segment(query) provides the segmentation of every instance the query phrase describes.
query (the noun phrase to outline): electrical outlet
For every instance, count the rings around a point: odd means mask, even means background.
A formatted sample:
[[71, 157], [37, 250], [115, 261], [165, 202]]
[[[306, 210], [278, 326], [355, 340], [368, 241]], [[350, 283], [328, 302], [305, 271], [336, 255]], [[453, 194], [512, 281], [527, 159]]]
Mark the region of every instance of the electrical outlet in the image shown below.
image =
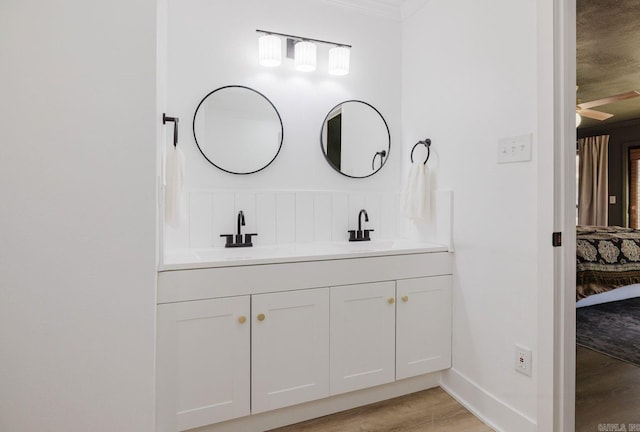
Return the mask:
[[532, 372], [532, 351], [519, 345], [516, 345], [515, 350], [515, 362], [514, 366], [515, 370], [527, 376], [531, 376]]
[[499, 140], [497, 150], [497, 163], [509, 163], [531, 161], [531, 156], [532, 134], [527, 134], [520, 136], [505, 138]]

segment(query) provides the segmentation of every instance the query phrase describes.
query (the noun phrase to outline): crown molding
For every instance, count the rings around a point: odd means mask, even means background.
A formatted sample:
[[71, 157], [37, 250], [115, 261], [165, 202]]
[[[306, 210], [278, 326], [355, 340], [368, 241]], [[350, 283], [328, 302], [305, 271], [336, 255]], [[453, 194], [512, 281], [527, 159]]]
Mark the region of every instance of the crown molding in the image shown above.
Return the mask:
[[401, 6], [404, 0], [324, 0], [325, 3], [335, 6], [353, 10], [362, 13], [384, 17], [399, 21], [402, 19], [402, 15]]
[[403, 0], [401, 3], [401, 19], [403, 20], [411, 16], [417, 12], [421, 9], [427, 4], [429, 0]]
[[322, 0], [326, 3], [334, 6], [357, 11], [357, 12], [389, 18], [395, 20], [400, 21], [412, 15], [422, 8], [429, 0]]

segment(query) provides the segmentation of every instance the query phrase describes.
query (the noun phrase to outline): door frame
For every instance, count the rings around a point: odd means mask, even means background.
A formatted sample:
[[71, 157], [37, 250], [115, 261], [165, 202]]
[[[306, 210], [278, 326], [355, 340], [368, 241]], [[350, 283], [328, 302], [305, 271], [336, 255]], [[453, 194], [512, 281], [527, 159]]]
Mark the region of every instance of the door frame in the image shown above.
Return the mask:
[[[537, 14], [538, 98], [537, 105], [538, 125], [537, 207], [538, 215], [538, 357], [537, 399], [538, 405], [538, 431], [573, 431], [575, 427], [575, 143], [576, 136], [575, 119], [576, 49], [576, 0], [537, 0]], [[553, 247], [551, 241], [553, 232], [562, 232], [562, 247]], [[550, 176], [549, 167], [554, 167]]]

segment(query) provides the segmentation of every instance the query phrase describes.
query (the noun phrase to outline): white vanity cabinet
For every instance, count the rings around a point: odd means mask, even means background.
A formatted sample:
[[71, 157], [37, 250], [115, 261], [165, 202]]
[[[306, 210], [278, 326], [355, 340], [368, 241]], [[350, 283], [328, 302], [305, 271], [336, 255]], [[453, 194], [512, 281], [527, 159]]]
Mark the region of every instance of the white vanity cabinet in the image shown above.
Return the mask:
[[452, 316], [451, 293], [452, 279], [450, 275], [446, 275], [384, 282], [331, 287], [331, 395], [365, 388], [449, 368], [451, 363], [451, 322]]
[[257, 413], [322, 398], [329, 396], [329, 288], [302, 290], [256, 295], [252, 296], [252, 387], [252, 413]]
[[439, 376], [428, 373], [451, 367], [451, 254], [434, 246], [435, 252], [390, 253], [385, 255], [314, 259], [267, 263], [198, 263], [160, 272], [158, 277], [157, 338], [157, 432], [174, 432], [204, 426], [203, 432], [260, 432], [267, 427], [272, 428], [420, 390], [438, 385]]
[[396, 328], [396, 379], [403, 379], [451, 367], [451, 339], [452, 301], [451, 297], [452, 277], [448, 275], [400, 280], [396, 281], [397, 293]]
[[374, 386], [395, 381], [395, 281], [331, 287], [331, 394], [333, 395]]
[[157, 387], [158, 431], [181, 431], [250, 414], [250, 296], [235, 297], [184, 302], [159, 305], [157, 309]]

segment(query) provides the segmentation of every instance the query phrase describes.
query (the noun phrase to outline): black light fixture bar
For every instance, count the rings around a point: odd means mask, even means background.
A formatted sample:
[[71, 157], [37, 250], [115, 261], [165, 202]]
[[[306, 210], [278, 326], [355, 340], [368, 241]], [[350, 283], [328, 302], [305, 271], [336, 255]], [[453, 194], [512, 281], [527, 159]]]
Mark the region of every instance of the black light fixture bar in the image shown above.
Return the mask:
[[322, 40], [305, 37], [269, 31], [257, 29], [256, 32], [261, 33], [280, 36], [294, 39], [304, 41], [311, 41], [331, 45], [343, 47], [352, 48], [352, 46], [347, 44], [340, 43]]

